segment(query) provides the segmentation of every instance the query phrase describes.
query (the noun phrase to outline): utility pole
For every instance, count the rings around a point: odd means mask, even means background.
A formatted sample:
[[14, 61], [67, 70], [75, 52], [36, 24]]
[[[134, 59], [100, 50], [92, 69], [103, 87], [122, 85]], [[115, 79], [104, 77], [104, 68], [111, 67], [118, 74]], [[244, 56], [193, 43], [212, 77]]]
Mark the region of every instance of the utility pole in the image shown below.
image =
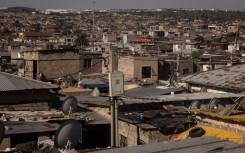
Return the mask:
[[180, 53], [178, 53], [177, 56], [177, 62], [176, 73], [177, 77], [179, 77], [180, 65]]
[[239, 30], [239, 26], [238, 24], [236, 33], [235, 38], [235, 42], [234, 49], [232, 49], [231, 54], [231, 67], [233, 64], [233, 56], [234, 50], [236, 53], [237, 43], [237, 37]]
[[117, 98], [113, 93], [112, 89], [114, 84], [113, 85], [113, 81], [112, 74], [117, 71], [116, 55], [115, 51], [112, 50], [112, 48], [110, 48], [109, 55], [109, 59], [110, 71], [109, 75], [110, 93], [110, 102], [111, 122], [111, 146], [112, 148], [116, 148], [118, 145], [118, 117]]
[[[94, 6], [92, 12], [92, 23], [93, 21], [92, 28], [92, 52], [94, 52], [94, 21], [95, 23], [94, 14]], [[92, 4], [93, 3], [93, 7], [94, 5], [95, 3], [93, 0]]]

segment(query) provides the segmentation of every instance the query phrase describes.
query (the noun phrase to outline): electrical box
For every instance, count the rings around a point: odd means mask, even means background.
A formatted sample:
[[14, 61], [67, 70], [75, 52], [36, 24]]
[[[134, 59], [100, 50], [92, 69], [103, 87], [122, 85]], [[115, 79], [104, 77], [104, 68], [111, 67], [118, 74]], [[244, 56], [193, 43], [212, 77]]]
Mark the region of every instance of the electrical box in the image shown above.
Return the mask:
[[124, 77], [123, 73], [119, 72], [112, 72], [114, 73], [109, 73], [109, 86], [110, 90], [109, 88], [110, 94], [109, 92], [110, 97], [112, 97], [120, 95], [124, 93]]

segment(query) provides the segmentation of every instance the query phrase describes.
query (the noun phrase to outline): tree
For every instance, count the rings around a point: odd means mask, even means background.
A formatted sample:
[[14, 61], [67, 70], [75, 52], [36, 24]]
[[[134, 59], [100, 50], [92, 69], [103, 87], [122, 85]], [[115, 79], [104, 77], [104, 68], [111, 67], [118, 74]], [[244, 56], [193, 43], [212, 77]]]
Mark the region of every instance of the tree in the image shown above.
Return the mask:
[[197, 59], [201, 57], [203, 55], [204, 51], [194, 51], [191, 53], [191, 57], [194, 59]]
[[87, 35], [83, 33], [79, 35], [78, 36], [75, 41], [75, 44], [78, 46], [84, 46], [88, 45], [89, 41], [88, 42]]
[[195, 41], [203, 42], [204, 40], [205, 39], [201, 36], [199, 36], [195, 38]]
[[35, 32], [40, 32], [42, 29], [42, 27], [40, 23], [36, 23], [38, 24], [34, 24], [33, 23], [32, 28]]

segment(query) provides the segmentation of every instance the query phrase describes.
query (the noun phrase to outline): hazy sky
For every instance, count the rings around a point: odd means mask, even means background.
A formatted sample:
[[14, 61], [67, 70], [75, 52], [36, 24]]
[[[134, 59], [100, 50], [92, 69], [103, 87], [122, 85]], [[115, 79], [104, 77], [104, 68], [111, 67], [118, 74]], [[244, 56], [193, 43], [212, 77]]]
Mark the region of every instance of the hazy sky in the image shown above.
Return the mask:
[[[208, 9], [212, 8], [232, 10], [244, 10], [245, 2], [245, 0], [0, 0], [0, 7], [20, 6], [33, 7], [38, 9], [53, 8], [71, 8], [84, 10], [85, 9], [119, 9], [130, 8], [128, 9], [135, 8], [203, 8]], [[96, 2], [93, 6], [93, 1]]]

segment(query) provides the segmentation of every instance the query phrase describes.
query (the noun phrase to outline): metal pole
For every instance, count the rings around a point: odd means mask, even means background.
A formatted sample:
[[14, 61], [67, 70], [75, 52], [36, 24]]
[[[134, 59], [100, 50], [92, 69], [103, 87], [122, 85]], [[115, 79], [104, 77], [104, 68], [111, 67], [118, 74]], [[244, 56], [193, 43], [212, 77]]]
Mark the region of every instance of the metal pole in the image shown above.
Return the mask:
[[177, 78], [179, 76], [180, 66], [180, 53], [178, 53], [177, 56], [177, 65], [176, 70]]
[[[93, 7], [92, 15], [92, 23], [93, 21], [92, 30], [92, 52], [94, 52], [94, 21], [95, 23], [94, 14], [94, 9]], [[93, 6], [94, 6], [95, 2], [93, 2]]]
[[[118, 145], [118, 119], [117, 114], [118, 116], [117, 101], [117, 97], [113, 96], [110, 97], [111, 104], [110, 108], [111, 114], [111, 146], [112, 148], [116, 148]], [[110, 66], [110, 70], [111, 74], [116, 71], [117, 71], [116, 60], [116, 53], [111, 49], [110, 48], [109, 62]], [[112, 84], [111, 81], [113, 79], [110, 79], [110, 85]]]
[[112, 97], [110, 98], [111, 100], [111, 107], [110, 105], [111, 111], [111, 146], [112, 148], [116, 148], [118, 146], [117, 139], [118, 132], [117, 127], [118, 129], [117, 112], [118, 112], [117, 109], [117, 102], [116, 97]]

